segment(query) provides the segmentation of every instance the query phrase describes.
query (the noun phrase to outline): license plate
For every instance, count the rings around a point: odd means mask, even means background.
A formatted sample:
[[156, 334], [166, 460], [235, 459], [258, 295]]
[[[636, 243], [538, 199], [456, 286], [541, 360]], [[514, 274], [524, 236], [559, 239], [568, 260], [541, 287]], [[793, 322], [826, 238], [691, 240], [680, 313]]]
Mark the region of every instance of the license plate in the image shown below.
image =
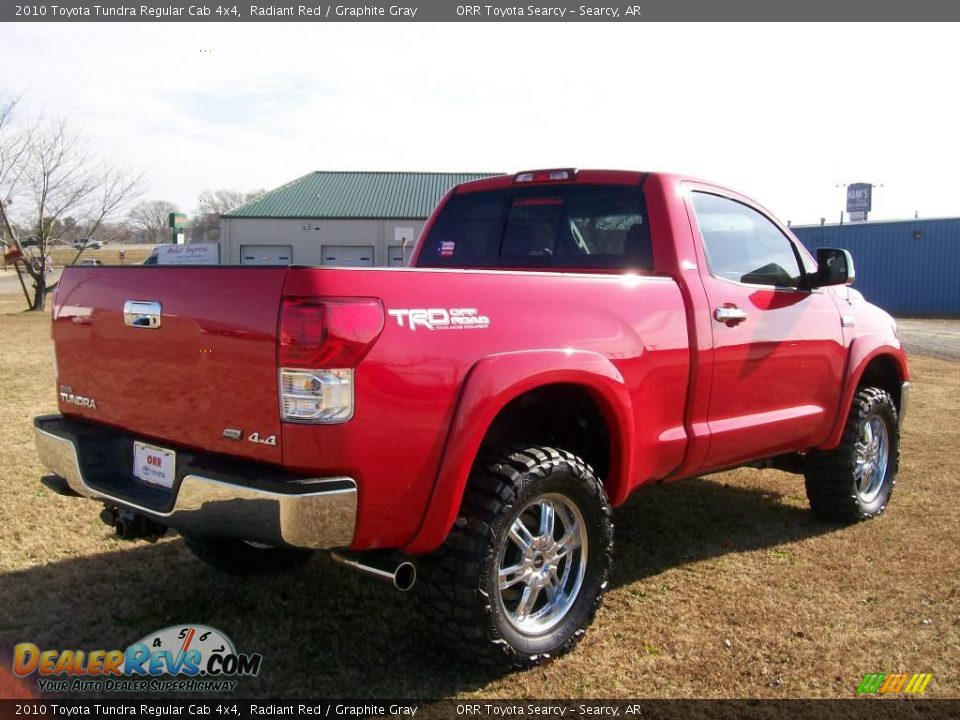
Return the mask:
[[172, 488], [175, 476], [176, 466], [176, 455], [174, 451], [154, 446], [143, 442], [134, 441], [134, 450], [133, 473], [136, 478], [146, 483], [166, 488]]

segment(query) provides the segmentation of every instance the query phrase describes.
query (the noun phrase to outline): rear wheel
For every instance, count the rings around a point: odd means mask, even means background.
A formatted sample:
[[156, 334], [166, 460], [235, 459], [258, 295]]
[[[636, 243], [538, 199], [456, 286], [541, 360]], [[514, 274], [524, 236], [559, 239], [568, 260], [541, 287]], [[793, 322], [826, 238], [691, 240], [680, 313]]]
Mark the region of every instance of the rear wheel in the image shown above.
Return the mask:
[[849, 522], [873, 517], [883, 512], [888, 504], [895, 485], [899, 462], [899, 433], [897, 409], [889, 393], [877, 387], [862, 387], [857, 392], [852, 403], [840, 445], [832, 451], [811, 453], [805, 475], [807, 493], [813, 512], [824, 519]]
[[500, 448], [479, 458], [472, 472], [458, 521], [444, 545], [420, 562], [419, 600], [441, 640], [458, 650], [466, 650], [482, 661], [508, 667], [527, 667], [570, 650], [591, 624], [606, 586], [611, 561], [613, 528], [608, 500], [592, 469], [573, 454], [548, 447]]
[[185, 544], [199, 559], [223, 573], [240, 576], [260, 574], [284, 570], [302, 564], [310, 557], [312, 551], [288, 548], [282, 548], [230, 538], [207, 537], [195, 535], [184, 535]]

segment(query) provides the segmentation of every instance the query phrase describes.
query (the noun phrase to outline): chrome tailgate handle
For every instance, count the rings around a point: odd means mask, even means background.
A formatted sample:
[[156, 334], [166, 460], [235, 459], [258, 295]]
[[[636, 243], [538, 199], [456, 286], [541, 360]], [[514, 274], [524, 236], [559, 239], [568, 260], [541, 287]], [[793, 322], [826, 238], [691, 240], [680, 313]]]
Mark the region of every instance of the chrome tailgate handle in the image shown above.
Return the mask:
[[127, 300], [124, 306], [124, 321], [127, 326], [150, 329], [156, 329], [161, 327], [161, 303], [154, 301], [149, 301]]

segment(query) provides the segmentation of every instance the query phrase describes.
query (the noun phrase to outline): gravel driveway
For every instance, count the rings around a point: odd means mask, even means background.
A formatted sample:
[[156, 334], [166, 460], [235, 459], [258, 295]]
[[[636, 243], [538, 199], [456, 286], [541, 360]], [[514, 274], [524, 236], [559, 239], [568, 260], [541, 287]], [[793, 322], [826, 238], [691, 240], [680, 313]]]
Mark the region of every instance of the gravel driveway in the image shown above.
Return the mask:
[[898, 319], [899, 336], [909, 354], [915, 354], [951, 360], [960, 360], [960, 319]]

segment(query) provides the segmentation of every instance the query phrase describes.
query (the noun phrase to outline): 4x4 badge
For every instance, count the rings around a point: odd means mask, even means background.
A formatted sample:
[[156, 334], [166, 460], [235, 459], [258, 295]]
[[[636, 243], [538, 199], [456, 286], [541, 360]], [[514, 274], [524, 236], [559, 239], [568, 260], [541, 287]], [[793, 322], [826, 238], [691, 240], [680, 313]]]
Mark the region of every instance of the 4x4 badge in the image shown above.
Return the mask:
[[276, 446], [277, 444], [276, 436], [272, 435], [268, 437], [261, 438], [258, 432], [254, 432], [247, 438], [251, 442], [272, 446]]

